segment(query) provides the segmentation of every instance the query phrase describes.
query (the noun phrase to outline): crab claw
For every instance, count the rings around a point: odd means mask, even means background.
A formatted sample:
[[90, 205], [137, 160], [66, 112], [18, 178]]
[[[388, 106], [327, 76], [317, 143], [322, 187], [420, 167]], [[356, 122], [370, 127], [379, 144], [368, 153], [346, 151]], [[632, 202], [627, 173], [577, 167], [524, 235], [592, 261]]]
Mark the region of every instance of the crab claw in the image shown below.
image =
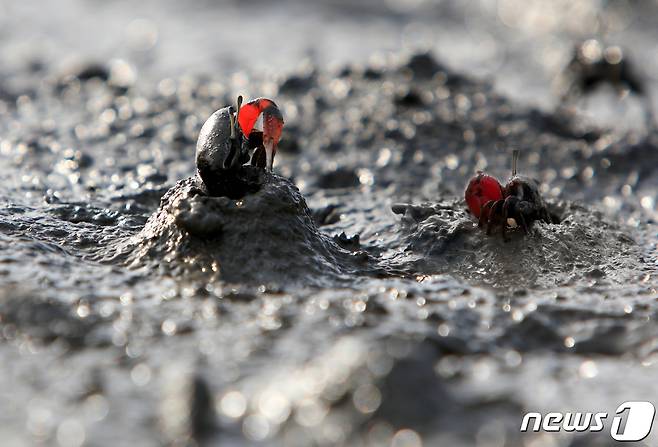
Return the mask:
[[487, 217], [488, 211], [483, 207], [489, 202], [503, 199], [503, 190], [499, 182], [493, 177], [478, 171], [477, 175], [469, 181], [465, 194], [465, 199], [470, 211], [476, 218], [480, 217], [481, 213], [485, 213], [485, 218]]
[[[262, 131], [263, 136], [262, 140], [265, 151], [265, 162], [267, 170], [272, 171], [273, 161], [284, 123], [282, 114], [276, 105], [272, 100], [264, 98], [257, 98], [243, 105], [240, 109], [238, 120], [241, 130], [248, 139], [253, 131]], [[260, 122], [262, 122], [262, 129], [258, 129]], [[258, 119], [262, 117], [262, 121]]]

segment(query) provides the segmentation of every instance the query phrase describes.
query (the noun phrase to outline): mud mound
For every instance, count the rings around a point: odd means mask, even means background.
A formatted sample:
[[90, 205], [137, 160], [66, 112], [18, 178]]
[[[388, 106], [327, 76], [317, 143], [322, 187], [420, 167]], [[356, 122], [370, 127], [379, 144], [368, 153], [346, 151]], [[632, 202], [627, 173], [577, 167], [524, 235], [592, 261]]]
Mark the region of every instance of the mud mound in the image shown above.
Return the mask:
[[619, 226], [605, 219], [602, 215], [577, 204], [564, 202], [553, 208], [561, 214], [560, 224], [548, 224], [536, 221], [527, 237], [520, 231], [514, 231], [510, 242], [504, 242], [498, 233], [488, 236], [481, 230], [460, 202], [456, 202], [433, 205], [418, 205], [398, 204], [393, 207], [393, 211], [403, 216], [401, 222], [405, 233], [405, 258], [398, 261], [401, 269], [416, 274], [455, 273], [464, 278], [507, 289], [534, 289], [585, 283], [592, 279], [621, 285], [642, 267], [639, 261], [640, 249], [632, 238]]
[[226, 281], [264, 283], [279, 283], [295, 281], [318, 285], [329, 279], [335, 280], [344, 275], [357, 272], [367, 267], [368, 256], [363, 253], [353, 254], [341, 248], [327, 236], [319, 232], [304, 199], [297, 188], [288, 180], [280, 176], [261, 173], [262, 183], [260, 190], [239, 199], [209, 196], [202, 182], [196, 176], [180, 181], [163, 197], [159, 208], [147, 222], [144, 228], [128, 245], [127, 250], [137, 249], [130, 257], [132, 266], [147, 265], [163, 267], [167, 270], [191, 273], [197, 272]]

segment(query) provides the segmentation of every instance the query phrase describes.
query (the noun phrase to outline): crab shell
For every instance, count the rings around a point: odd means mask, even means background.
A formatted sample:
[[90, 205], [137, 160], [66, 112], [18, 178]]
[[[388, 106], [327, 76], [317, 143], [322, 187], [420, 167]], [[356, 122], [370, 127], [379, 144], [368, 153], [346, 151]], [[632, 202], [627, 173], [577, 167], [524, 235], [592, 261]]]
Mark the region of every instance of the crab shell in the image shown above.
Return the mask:
[[205, 122], [200, 131], [196, 146], [196, 162], [197, 170], [204, 181], [207, 179], [207, 173], [215, 173], [235, 167], [238, 163], [240, 158], [238, 148], [234, 147], [235, 141], [230, 138], [231, 132], [231, 115], [233, 111], [232, 107], [225, 107], [214, 112]]

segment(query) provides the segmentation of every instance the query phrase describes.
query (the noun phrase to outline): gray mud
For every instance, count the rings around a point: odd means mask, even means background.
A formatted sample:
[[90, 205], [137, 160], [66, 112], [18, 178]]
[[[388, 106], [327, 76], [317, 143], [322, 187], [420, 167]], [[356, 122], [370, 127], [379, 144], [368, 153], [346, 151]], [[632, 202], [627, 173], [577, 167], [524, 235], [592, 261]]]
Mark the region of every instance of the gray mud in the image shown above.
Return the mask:
[[[296, 72], [277, 80], [214, 75], [160, 79], [132, 84], [129, 67], [103, 64], [61, 71], [46, 64], [0, 75], [0, 436], [4, 445], [363, 445], [593, 446], [609, 444], [607, 434], [519, 434], [521, 415], [528, 411], [608, 411], [627, 400], [658, 400], [658, 330], [656, 194], [658, 183], [658, 133], [590, 127], [571, 115], [541, 111], [512, 100], [484, 80], [451, 69], [422, 52], [409, 59]], [[194, 147], [200, 126], [213, 111], [230, 103], [237, 95], [274, 97], [287, 121], [273, 175], [263, 174], [262, 189], [239, 199], [209, 196], [194, 175]], [[478, 169], [504, 180], [510, 173], [511, 150], [521, 149], [520, 172], [540, 180], [541, 191], [557, 224], [536, 223], [527, 237], [516, 231], [508, 244], [497, 234], [487, 237], [468, 213], [463, 200], [463, 188]]]
[[122, 249], [131, 263], [131, 267], [146, 266], [159, 266], [159, 270], [189, 279], [197, 272], [205, 281], [209, 279], [252, 284], [311, 285], [317, 286], [334, 284], [343, 279], [347, 284], [351, 273], [367, 273], [369, 257], [364, 251], [351, 252], [342, 248], [329, 236], [320, 232], [299, 190], [288, 179], [262, 172], [259, 190], [238, 199], [210, 196], [198, 175], [177, 183], [163, 198], [158, 211], [149, 218], [143, 230]]

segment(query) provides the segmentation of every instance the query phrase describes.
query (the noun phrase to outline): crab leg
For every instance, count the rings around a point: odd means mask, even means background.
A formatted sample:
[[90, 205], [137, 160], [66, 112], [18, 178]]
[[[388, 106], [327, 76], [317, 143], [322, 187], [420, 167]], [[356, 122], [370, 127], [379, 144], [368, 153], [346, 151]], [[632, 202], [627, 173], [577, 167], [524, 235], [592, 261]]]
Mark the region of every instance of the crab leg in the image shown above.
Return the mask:
[[487, 220], [486, 233], [488, 235], [492, 234], [491, 233], [492, 226], [496, 215], [497, 210], [504, 204], [504, 200], [499, 200], [494, 203], [494, 204], [491, 209]]
[[507, 222], [509, 213], [509, 209], [510, 205], [512, 202], [513, 197], [507, 197], [505, 200], [503, 207], [503, 221], [501, 227], [502, 227], [501, 231], [503, 239], [506, 243], [509, 239], [506, 233]]
[[527, 235], [529, 234], [529, 230], [524, 217], [523, 214], [519, 213], [519, 217], [518, 215], [521, 225], [521, 226], [525, 234]]
[[486, 217], [490, 211], [491, 207], [495, 204], [496, 200], [490, 200], [481, 206], [478, 221], [478, 227], [482, 227], [485, 223]]
[[277, 108], [278, 115], [267, 110], [263, 114], [263, 142], [266, 153], [266, 162], [267, 170], [272, 171], [273, 160], [277, 150], [277, 145], [281, 135], [283, 123]]

